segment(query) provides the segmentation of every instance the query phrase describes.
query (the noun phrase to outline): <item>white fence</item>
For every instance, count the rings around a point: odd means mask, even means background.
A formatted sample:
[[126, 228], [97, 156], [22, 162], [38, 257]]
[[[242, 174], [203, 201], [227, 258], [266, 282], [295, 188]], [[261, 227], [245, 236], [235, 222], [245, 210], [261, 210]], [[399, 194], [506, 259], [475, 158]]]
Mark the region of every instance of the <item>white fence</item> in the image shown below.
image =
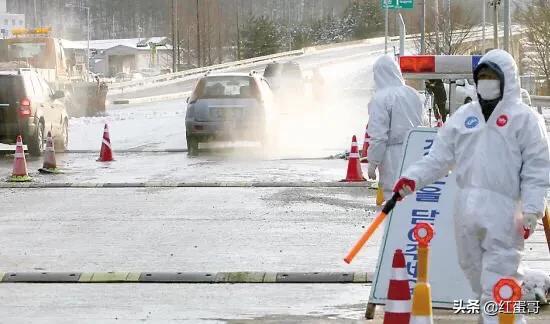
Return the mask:
[[542, 110], [544, 108], [550, 108], [550, 96], [531, 96], [531, 103], [533, 107], [537, 107], [538, 112], [541, 114], [543, 113]]
[[168, 83], [171, 81], [179, 81], [187, 77], [205, 73], [211, 71], [248, 65], [260, 62], [272, 60], [277, 58], [301, 55], [306, 51], [302, 49], [293, 51], [285, 52], [238, 61], [231, 62], [199, 68], [173, 73], [165, 74], [153, 77], [145, 78], [137, 80], [116, 83], [109, 85], [109, 95], [123, 93], [127, 90], [131, 91], [132, 88], [137, 88], [146, 85], [152, 85], [156, 83]]

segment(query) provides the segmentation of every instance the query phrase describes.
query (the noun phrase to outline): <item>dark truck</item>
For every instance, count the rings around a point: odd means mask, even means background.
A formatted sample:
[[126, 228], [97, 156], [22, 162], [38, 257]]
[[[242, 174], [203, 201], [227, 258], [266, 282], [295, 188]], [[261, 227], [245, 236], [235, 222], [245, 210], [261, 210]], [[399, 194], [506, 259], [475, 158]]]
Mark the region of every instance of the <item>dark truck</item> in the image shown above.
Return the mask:
[[31, 155], [37, 156], [41, 154], [44, 148], [44, 143], [48, 130], [52, 133], [55, 143], [55, 148], [60, 151], [67, 149], [69, 140], [68, 127], [69, 118], [64, 103], [64, 93], [60, 91], [53, 91], [41, 76], [32, 69], [18, 69], [11, 71], [0, 71], [0, 142], [6, 144], [14, 144], [18, 135], [22, 135], [24, 144], [26, 144]]

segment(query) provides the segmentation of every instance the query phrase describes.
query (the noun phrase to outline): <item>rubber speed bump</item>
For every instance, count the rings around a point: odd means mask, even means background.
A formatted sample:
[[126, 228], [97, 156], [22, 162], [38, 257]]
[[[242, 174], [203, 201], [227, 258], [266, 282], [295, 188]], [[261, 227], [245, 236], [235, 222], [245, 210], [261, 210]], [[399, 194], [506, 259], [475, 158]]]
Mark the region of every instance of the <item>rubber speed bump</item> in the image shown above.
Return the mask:
[[353, 273], [343, 273], [319, 272], [305, 273], [289, 272], [287, 273], [277, 273], [277, 283], [313, 283], [317, 282], [330, 283], [353, 283]]
[[262, 283], [265, 276], [265, 272], [219, 272], [216, 277], [216, 282], [233, 283]]
[[3, 282], [16, 282], [39, 283], [45, 283], [68, 282], [66, 283], [74, 282], [78, 282], [80, 277], [80, 273], [72, 272], [21, 272], [17, 273], [6, 273], [3, 278]]
[[148, 272], [140, 274], [139, 281], [142, 282], [171, 283], [177, 282], [178, 283], [215, 283], [216, 273], [198, 272]]
[[140, 278], [140, 273], [122, 272], [105, 272], [101, 273], [83, 273], [78, 281], [78, 282], [101, 283], [126, 282], [138, 282]]
[[372, 273], [357, 272], [263, 272], [244, 271], [244, 272], [124, 272], [16, 272], [0, 273], [0, 282], [23, 283], [139, 283], [205, 283], [209, 284], [228, 283], [308, 283], [316, 284], [339, 283], [359, 284], [372, 283]]

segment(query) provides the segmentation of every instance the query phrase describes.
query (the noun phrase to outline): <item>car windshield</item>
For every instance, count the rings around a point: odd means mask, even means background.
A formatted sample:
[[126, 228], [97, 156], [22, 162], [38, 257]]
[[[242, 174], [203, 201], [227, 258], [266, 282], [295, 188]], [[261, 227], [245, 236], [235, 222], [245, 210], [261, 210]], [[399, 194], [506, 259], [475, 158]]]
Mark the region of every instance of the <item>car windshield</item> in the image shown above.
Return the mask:
[[215, 77], [207, 77], [205, 83], [204, 90], [201, 98], [205, 99], [208, 98], [253, 98], [252, 83], [252, 78], [248, 77], [228, 76], [217, 76]]

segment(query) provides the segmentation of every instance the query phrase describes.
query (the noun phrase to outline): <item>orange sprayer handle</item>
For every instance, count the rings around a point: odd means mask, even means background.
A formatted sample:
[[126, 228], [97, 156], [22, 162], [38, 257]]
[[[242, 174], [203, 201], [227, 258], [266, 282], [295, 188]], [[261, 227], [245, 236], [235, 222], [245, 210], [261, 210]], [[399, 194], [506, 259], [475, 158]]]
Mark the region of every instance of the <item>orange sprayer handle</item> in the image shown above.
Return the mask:
[[387, 201], [382, 210], [379, 214], [373, 221], [357, 242], [348, 253], [344, 260], [346, 263], [350, 264], [353, 259], [356, 255], [370, 238], [385, 218], [391, 211], [395, 206], [398, 199], [400, 198], [399, 193], [394, 193], [391, 199]]

